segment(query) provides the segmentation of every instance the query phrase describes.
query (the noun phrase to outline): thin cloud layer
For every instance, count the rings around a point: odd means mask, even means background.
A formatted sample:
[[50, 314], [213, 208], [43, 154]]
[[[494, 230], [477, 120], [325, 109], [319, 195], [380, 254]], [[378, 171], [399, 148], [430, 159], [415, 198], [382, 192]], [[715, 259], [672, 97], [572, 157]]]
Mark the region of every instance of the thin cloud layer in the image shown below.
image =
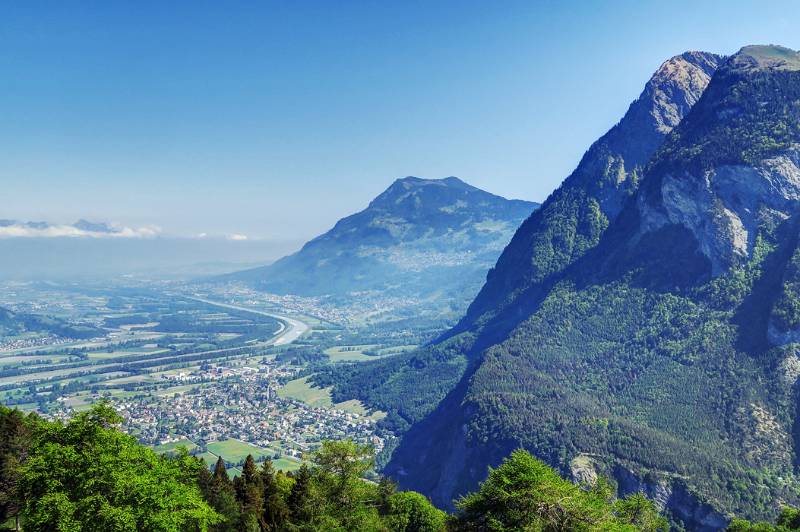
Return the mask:
[[148, 226], [136, 228], [126, 227], [114, 227], [103, 230], [86, 230], [70, 225], [61, 225], [12, 223], [12, 224], [0, 226], [0, 238], [59, 238], [63, 237], [84, 238], [149, 238], [157, 236], [162, 232], [158, 226]]

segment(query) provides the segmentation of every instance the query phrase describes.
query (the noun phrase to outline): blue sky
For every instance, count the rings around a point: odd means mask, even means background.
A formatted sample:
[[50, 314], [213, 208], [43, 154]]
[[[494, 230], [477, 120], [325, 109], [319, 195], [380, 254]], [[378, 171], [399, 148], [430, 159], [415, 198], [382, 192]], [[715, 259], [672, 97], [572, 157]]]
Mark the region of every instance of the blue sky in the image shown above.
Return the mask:
[[442, 177], [454, 174], [481, 188], [509, 197], [542, 201], [571, 170], [590, 143], [618, 120], [660, 62], [689, 48], [729, 54], [748, 43], [774, 43], [800, 49], [800, 5], [795, 2], [475, 2], [391, 1], [254, 2], [5, 2], [0, 5], [0, 170], [2, 217], [68, 222], [80, 217], [138, 225], [159, 225], [170, 234], [237, 233], [259, 238], [302, 239], [326, 230], [337, 219], [363, 207], [398, 176]]

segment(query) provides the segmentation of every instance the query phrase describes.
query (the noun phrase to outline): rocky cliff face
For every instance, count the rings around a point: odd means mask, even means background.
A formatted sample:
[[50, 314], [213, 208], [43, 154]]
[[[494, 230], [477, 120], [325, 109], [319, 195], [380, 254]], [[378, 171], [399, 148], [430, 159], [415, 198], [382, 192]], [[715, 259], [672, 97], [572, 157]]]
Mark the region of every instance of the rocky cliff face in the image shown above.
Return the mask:
[[562, 271], [596, 245], [608, 225], [616, 219], [624, 204], [637, 188], [646, 164], [671, 132], [699, 99], [720, 61], [720, 56], [703, 52], [686, 52], [663, 63], [648, 82], [638, 99], [632, 103], [622, 119], [588, 149], [576, 169], [533, 215], [521, 226], [487, 277], [487, 281], [456, 331], [483, 325], [496, 318], [502, 322], [504, 310], [509, 309], [513, 320], [515, 302], [531, 287]]
[[786, 219], [795, 209], [800, 196], [800, 146], [792, 145], [787, 149], [751, 165], [724, 165], [707, 170], [701, 175], [667, 173], [662, 179], [660, 189], [661, 202], [656, 206], [649, 204], [644, 196], [639, 198], [639, 205], [642, 215], [642, 232], [651, 232], [670, 224], [679, 224], [688, 228], [697, 240], [702, 252], [710, 261], [713, 275], [719, 275], [735, 265], [741, 264], [751, 255], [760, 226], [767, 219]]
[[[752, 46], [745, 48], [729, 60], [718, 74], [716, 85], [707, 97], [698, 104], [692, 117], [680, 129], [657, 163], [652, 181], [653, 189], [638, 198], [642, 221], [642, 232], [652, 231], [669, 224], [679, 224], [688, 228], [697, 240], [702, 252], [710, 261], [713, 275], [718, 275], [741, 263], [751, 255], [760, 226], [769, 220], [786, 219], [794, 212], [800, 199], [800, 145], [796, 143], [797, 124], [800, 118], [797, 88], [793, 82], [800, 67], [800, 56], [795, 52], [777, 47]], [[727, 144], [724, 149], [717, 149], [721, 143]]]
[[689, 526], [691, 530], [698, 532], [712, 532], [721, 530], [727, 527], [729, 520], [711, 505], [703, 502], [687, 488], [686, 484], [682, 480], [673, 478], [657, 479], [645, 479], [624, 467], [616, 466], [612, 476], [617, 483], [619, 494], [624, 495], [640, 492], [653, 501], [659, 510], [667, 512], [675, 521], [683, 526]]
[[573, 175], [564, 183], [585, 187], [597, 200], [604, 215], [610, 220], [614, 220], [622, 207], [624, 201], [636, 188], [644, 167], [667, 136], [681, 121], [698, 101], [719, 64], [720, 57], [710, 53], [691, 51], [671, 58], [663, 63], [648, 82], [639, 98], [633, 102], [620, 122], [590, 148]]

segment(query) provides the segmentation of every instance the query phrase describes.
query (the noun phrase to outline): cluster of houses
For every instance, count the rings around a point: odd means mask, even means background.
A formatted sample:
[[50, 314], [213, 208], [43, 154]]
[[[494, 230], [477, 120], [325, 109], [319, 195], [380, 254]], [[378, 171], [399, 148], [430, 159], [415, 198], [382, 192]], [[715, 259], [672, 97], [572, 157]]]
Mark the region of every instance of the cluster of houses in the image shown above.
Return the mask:
[[384, 447], [384, 441], [376, 432], [375, 421], [370, 417], [334, 408], [313, 407], [301, 401], [280, 397], [277, 391], [294, 370], [283, 367], [267, 367], [257, 368], [245, 366], [228, 368], [218, 366], [201, 370], [178, 372], [165, 378], [182, 383], [203, 383], [192, 389], [169, 395], [152, 394], [118, 400], [115, 405], [119, 412], [125, 419], [125, 428], [145, 444], [157, 445], [186, 438], [199, 445], [232, 438], [261, 447], [279, 448], [284, 455], [298, 456], [316, 447], [322, 440], [348, 438], [371, 445], [378, 451]]

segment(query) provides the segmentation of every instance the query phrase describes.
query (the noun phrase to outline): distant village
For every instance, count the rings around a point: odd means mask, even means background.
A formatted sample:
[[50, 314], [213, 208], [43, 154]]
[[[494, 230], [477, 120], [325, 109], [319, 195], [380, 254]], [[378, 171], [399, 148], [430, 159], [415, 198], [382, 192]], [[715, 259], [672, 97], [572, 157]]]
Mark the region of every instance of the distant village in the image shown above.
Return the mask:
[[[279, 397], [278, 390], [284, 381], [293, 377], [298, 369], [272, 364], [260, 367], [247, 366], [227, 367], [216, 365], [205, 365], [195, 371], [190, 369], [163, 376], [163, 380], [176, 384], [187, 384], [187, 390], [168, 395], [145, 394], [123, 399], [113, 399], [115, 407], [125, 420], [124, 428], [145, 444], [157, 446], [187, 439], [202, 450], [208, 443], [232, 439], [275, 450], [277, 455], [299, 458], [306, 452], [313, 450], [322, 440], [348, 438], [371, 445], [378, 453], [384, 446], [384, 440], [376, 434], [375, 420], [367, 416], [334, 408], [312, 407], [298, 400]], [[72, 413], [66, 408], [61, 415], [68, 418]]]

